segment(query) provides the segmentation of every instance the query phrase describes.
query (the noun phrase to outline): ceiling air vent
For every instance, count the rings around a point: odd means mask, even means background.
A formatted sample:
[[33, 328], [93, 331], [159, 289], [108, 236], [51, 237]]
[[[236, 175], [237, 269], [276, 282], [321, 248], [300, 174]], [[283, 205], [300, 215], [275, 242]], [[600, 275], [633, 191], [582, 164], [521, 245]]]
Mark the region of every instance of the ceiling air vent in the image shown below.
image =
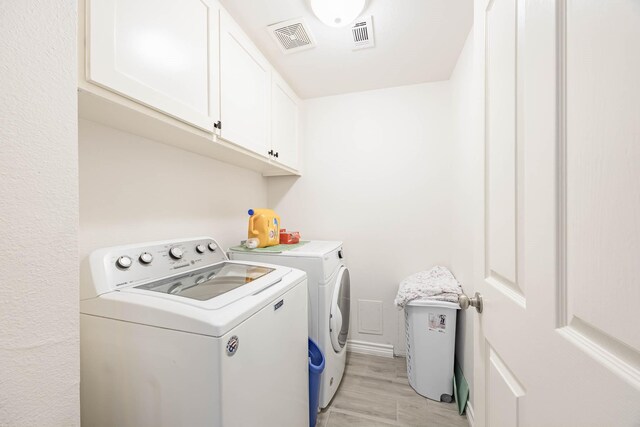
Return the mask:
[[294, 19], [270, 25], [267, 27], [270, 33], [278, 45], [285, 54], [293, 53], [315, 47], [316, 43], [306, 23], [302, 17], [298, 19]]
[[373, 32], [372, 17], [370, 16], [360, 18], [355, 21], [351, 29], [353, 38], [353, 50], [355, 50], [373, 47], [375, 46], [374, 36]]

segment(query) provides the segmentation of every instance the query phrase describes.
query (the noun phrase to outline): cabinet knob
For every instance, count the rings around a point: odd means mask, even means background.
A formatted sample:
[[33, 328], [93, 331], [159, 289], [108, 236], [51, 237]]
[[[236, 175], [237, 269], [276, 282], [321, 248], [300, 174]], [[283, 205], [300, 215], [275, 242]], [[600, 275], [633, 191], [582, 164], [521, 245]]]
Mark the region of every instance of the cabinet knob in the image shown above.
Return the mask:
[[272, 150], [271, 150], [267, 153], [272, 156], [274, 155], [274, 151]]
[[275, 152], [274, 155], [277, 159], [279, 154], [278, 152]]
[[220, 120], [215, 123], [214, 124], [214, 129], [220, 129], [221, 131], [222, 124], [221, 126], [221, 122]]

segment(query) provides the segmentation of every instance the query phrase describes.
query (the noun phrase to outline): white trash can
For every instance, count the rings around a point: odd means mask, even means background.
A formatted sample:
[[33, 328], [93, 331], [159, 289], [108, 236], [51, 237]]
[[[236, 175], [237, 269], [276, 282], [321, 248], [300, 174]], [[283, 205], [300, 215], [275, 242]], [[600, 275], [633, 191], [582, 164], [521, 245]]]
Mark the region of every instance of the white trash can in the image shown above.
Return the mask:
[[453, 387], [456, 324], [457, 310], [461, 307], [456, 303], [424, 299], [410, 301], [404, 308], [405, 313], [407, 351], [407, 374], [409, 382], [416, 392], [430, 399], [438, 401], [451, 402], [453, 398]]

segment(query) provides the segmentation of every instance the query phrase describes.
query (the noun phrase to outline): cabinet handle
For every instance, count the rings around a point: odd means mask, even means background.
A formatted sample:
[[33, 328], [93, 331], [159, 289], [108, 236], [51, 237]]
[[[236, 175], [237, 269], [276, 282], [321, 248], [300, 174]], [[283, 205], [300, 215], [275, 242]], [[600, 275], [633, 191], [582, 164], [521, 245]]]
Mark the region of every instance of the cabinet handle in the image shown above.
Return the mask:
[[276, 151], [274, 155], [277, 159], [279, 154], [278, 151], [277, 153]]
[[272, 150], [271, 150], [267, 153], [271, 156], [275, 155], [274, 154], [274, 151]]
[[221, 131], [222, 125], [220, 120], [215, 123], [214, 124], [214, 129], [220, 129]]

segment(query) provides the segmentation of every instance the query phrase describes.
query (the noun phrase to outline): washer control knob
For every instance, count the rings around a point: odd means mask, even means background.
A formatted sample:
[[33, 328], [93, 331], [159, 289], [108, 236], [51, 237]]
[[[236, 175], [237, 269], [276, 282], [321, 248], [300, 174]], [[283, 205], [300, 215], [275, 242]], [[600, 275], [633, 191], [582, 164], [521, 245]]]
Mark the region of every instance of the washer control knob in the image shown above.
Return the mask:
[[130, 257], [126, 256], [122, 256], [117, 259], [116, 263], [117, 267], [124, 269], [126, 269], [130, 268], [132, 264], [132, 260]]
[[172, 258], [177, 260], [182, 258], [184, 254], [184, 253], [181, 248], [177, 247], [172, 247], [169, 252], [169, 253]]
[[195, 248], [198, 253], [203, 254], [205, 251], [205, 246], [201, 244], [200, 244], [195, 247], [197, 248]]
[[213, 252], [216, 251], [217, 247], [215, 243], [212, 242], [208, 244], [208, 249]]
[[143, 264], [150, 264], [153, 260], [153, 255], [147, 252], [143, 252], [139, 257], [139, 261]]

